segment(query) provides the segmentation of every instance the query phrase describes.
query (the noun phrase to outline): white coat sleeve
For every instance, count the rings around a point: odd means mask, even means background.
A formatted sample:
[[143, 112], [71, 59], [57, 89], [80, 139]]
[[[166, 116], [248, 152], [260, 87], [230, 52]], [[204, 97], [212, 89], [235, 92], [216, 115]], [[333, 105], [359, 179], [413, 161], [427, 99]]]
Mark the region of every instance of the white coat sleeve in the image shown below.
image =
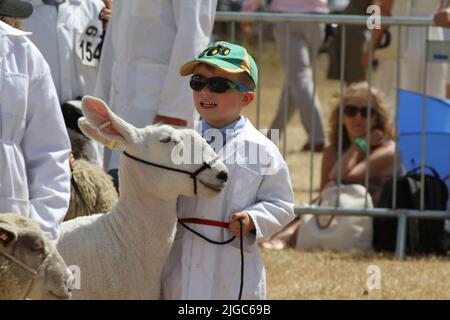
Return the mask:
[[200, 52], [206, 48], [210, 41], [209, 37], [212, 31], [217, 4], [217, 0], [173, 0], [173, 7], [177, 32], [173, 46], [167, 76], [164, 82], [158, 107], [158, 114], [160, 115], [188, 120], [193, 119], [194, 107], [192, 96], [192, 91], [189, 86], [189, 81], [188, 77], [182, 77], [179, 73], [180, 66], [195, 58]]
[[58, 241], [60, 225], [66, 214], [70, 199], [70, 172], [68, 160], [70, 152], [70, 143], [65, 126], [55, 87], [53, 83], [48, 65], [43, 59], [38, 59], [30, 79], [25, 133], [21, 145], [24, 155], [29, 189], [30, 209], [30, 218], [38, 222], [41, 228], [51, 240]]
[[282, 228], [294, 219], [294, 199], [292, 187], [287, 165], [285, 162], [275, 174], [265, 175], [258, 190], [256, 198], [256, 203], [244, 210], [250, 215], [255, 225], [256, 231], [256, 239], [250, 235], [249, 241], [265, 239], [271, 236]]

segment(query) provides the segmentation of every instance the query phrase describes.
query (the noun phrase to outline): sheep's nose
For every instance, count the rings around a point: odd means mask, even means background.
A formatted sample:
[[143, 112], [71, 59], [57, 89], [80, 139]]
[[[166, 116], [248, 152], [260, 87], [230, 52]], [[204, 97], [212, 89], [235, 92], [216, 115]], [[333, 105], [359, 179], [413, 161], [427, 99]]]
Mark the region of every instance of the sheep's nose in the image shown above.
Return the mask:
[[217, 175], [217, 179], [222, 180], [220, 181], [226, 182], [228, 178], [228, 175], [226, 171], [222, 171]]

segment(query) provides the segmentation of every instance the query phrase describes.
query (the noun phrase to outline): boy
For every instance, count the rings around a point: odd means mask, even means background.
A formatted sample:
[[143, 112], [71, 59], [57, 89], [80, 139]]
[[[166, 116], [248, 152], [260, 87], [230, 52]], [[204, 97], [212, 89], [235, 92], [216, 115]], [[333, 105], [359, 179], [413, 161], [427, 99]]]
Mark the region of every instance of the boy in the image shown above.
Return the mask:
[[[211, 244], [179, 224], [172, 250], [162, 275], [163, 299], [238, 299], [241, 281], [240, 232], [239, 219], [242, 223], [244, 262], [243, 299], [266, 299], [266, 294], [264, 265], [258, 250], [257, 241], [267, 238], [293, 219], [293, 194], [287, 165], [274, 144], [252, 126], [249, 120], [240, 115], [241, 111], [252, 102], [255, 96], [254, 90], [257, 83], [258, 73], [256, 65], [252, 58], [243, 47], [225, 42], [216, 42], [200, 54], [197, 58], [181, 67], [180, 74], [184, 76], [192, 74], [190, 84], [196, 109], [202, 117], [201, 127], [197, 128], [204, 136], [208, 135], [207, 129], [213, 128], [220, 133], [213, 137], [225, 137], [225, 143], [221, 143], [216, 150], [224, 159], [229, 169], [229, 178], [226, 188], [216, 197], [211, 199], [180, 197], [178, 205], [178, 218], [195, 231], [208, 238], [217, 241], [224, 241], [236, 236], [232, 242], [223, 245]], [[250, 161], [256, 155], [248, 154], [248, 150], [255, 150], [255, 146], [259, 149], [257, 161]], [[270, 166], [261, 163], [261, 158], [266, 158]]]

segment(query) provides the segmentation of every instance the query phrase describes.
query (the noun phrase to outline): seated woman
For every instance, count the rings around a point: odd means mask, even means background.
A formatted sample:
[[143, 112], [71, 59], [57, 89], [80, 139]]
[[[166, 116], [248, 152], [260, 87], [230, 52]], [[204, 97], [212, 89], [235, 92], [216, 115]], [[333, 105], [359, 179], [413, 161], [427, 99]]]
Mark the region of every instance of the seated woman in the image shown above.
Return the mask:
[[[367, 82], [360, 82], [351, 85], [345, 89], [343, 100], [344, 109], [343, 124], [343, 146], [341, 166], [341, 183], [359, 184], [364, 185], [366, 168], [369, 167], [369, 192], [376, 207], [384, 184], [392, 176], [395, 151], [394, 131], [390, 122], [389, 109], [385, 101], [384, 95], [378, 90], [372, 87], [370, 92]], [[329, 183], [337, 182], [338, 168], [339, 122], [339, 99], [335, 100], [330, 119], [330, 132], [329, 137], [330, 145], [325, 148], [322, 160], [321, 179], [320, 188], [321, 192]], [[275, 249], [282, 249], [288, 246], [294, 246], [300, 221], [298, 217], [270, 239], [261, 243], [262, 248]], [[371, 134], [368, 142], [366, 138], [367, 121], [370, 121]], [[368, 120], [368, 97], [370, 93], [371, 102], [371, 116]], [[366, 158], [366, 149], [370, 146], [369, 158]], [[401, 169], [400, 163], [397, 168]]]

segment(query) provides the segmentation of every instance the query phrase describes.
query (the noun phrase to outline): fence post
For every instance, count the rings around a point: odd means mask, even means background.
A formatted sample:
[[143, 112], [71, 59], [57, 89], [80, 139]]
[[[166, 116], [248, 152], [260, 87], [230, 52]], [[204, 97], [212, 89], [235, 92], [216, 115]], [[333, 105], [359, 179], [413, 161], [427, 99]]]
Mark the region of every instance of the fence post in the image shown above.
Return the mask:
[[405, 260], [405, 248], [407, 232], [407, 217], [408, 219], [407, 211], [403, 210], [402, 209], [399, 213], [398, 218], [397, 234], [396, 245], [396, 257], [401, 260]]

